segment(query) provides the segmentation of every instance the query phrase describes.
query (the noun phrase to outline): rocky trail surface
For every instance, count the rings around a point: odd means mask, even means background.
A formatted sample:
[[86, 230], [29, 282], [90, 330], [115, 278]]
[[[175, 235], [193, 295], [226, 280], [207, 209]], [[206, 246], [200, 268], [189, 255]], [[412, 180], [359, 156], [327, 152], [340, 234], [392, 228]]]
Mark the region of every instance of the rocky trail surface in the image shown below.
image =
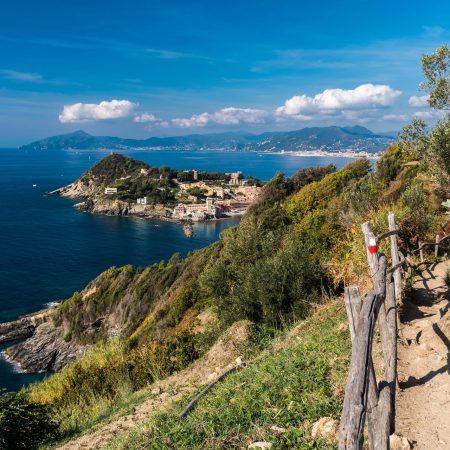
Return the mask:
[[406, 303], [401, 319], [400, 336], [405, 342], [398, 347], [398, 367], [399, 389], [396, 406], [396, 432], [408, 438], [413, 444], [415, 449], [424, 450], [433, 450], [450, 449], [450, 296], [447, 273], [450, 269], [450, 261], [445, 261], [427, 269], [414, 281], [411, 301]]

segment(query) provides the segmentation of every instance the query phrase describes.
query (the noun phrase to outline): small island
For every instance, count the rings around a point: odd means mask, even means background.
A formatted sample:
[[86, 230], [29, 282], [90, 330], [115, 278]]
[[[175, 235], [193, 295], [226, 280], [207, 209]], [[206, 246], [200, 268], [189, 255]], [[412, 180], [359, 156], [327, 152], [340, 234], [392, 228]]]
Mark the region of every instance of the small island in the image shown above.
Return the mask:
[[194, 170], [178, 170], [163, 166], [158, 168], [141, 161], [133, 159], [117, 153], [112, 153], [95, 165], [74, 182], [49, 193], [80, 200], [74, 206], [82, 211], [108, 215], [135, 216], [155, 219], [194, 222], [218, 219], [244, 213], [257, 199], [261, 193], [262, 183], [253, 177], [244, 178], [242, 172], [225, 173]]

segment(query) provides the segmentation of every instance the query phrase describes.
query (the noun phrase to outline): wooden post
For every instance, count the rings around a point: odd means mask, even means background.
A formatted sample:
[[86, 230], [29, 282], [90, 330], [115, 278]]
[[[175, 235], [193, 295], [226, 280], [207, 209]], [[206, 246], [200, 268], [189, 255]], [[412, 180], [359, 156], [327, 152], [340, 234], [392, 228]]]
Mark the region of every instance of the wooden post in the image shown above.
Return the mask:
[[[393, 274], [395, 291], [395, 298], [397, 302], [401, 302], [402, 288], [401, 267], [395, 270]], [[392, 265], [394, 266], [400, 262], [400, 258], [398, 250], [397, 235], [390, 236], [391, 252]], [[391, 211], [388, 215], [388, 222], [390, 231], [398, 230], [398, 226], [396, 224], [394, 215]]]
[[372, 277], [374, 277], [378, 270], [378, 254], [369, 252], [369, 247], [371, 239], [376, 240], [375, 236], [373, 233], [369, 222], [364, 222], [361, 226], [363, 233], [364, 233], [366, 249], [368, 261]]
[[363, 303], [360, 315], [359, 324], [356, 331], [355, 340], [355, 345], [352, 346], [352, 357], [346, 389], [340, 427], [339, 450], [361, 450], [363, 447], [363, 437], [366, 414], [367, 410], [368, 392], [368, 388], [370, 381], [370, 366], [374, 328], [378, 313], [379, 306], [383, 300], [382, 296], [372, 291], [366, 297]]
[[420, 262], [423, 263], [424, 261], [424, 256], [422, 244], [424, 244], [420, 241], [418, 241], [420, 258]]
[[[439, 245], [438, 247], [438, 245], [435, 245], [435, 258], [439, 257], [438, 256]], [[436, 234], [436, 238], [435, 240], [436, 244], [438, 244], [440, 239], [438, 234], [437, 236]]]
[[[361, 450], [363, 445], [363, 435], [366, 416], [368, 408], [372, 362], [372, 346], [374, 329], [380, 307], [384, 303], [386, 276], [386, 257], [381, 253], [377, 262], [378, 271], [374, 274], [375, 283], [379, 290], [369, 292], [362, 305], [354, 342], [352, 346], [352, 356], [346, 389], [341, 420], [339, 450]], [[377, 446], [376, 442], [380, 441], [377, 437], [378, 429], [375, 425], [372, 429], [374, 435], [373, 448], [383, 450], [390, 447]]]
[[[368, 429], [370, 449], [372, 450], [376, 450], [375, 443], [375, 431], [378, 425], [376, 418], [377, 409], [379, 395], [378, 390], [375, 373], [372, 359], [370, 362], [369, 384], [367, 417], [368, 421]], [[344, 298], [349, 324], [352, 346], [353, 347], [355, 341], [356, 331], [358, 327], [360, 314], [362, 305], [362, 301], [358, 287], [354, 286], [346, 287], [344, 291]]]

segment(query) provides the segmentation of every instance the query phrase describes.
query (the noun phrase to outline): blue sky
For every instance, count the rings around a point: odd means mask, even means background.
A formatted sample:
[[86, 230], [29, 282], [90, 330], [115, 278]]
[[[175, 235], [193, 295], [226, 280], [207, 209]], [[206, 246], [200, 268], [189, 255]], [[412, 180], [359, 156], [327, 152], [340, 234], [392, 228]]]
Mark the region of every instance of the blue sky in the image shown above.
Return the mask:
[[239, 130], [254, 132], [297, 129], [307, 126], [362, 124], [376, 131], [397, 130], [415, 114], [432, 121], [434, 117], [417, 86], [421, 80], [420, 55], [450, 40], [450, 2], [441, 1], [330, 1], [314, 2], [278, 0], [176, 1], [25, 0], [20, 2], [3, 2], [0, 17], [0, 146], [14, 146], [50, 135], [83, 129], [89, 133], [139, 137]]

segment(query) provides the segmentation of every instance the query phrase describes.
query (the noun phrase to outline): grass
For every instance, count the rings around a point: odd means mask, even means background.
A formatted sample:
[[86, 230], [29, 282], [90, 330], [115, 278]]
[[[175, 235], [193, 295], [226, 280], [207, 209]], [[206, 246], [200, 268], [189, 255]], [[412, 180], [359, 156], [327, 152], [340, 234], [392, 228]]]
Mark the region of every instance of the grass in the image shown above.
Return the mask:
[[446, 285], [449, 286], [450, 286], [450, 268], [447, 268], [444, 279]]
[[[312, 424], [324, 415], [339, 418], [350, 354], [350, 341], [347, 327], [342, 325], [346, 320], [344, 308], [336, 302], [321, 309], [310, 319], [304, 322], [270, 350], [262, 353], [260, 357], [247, 368], [229, 376], [202, 399], [192, 413], [184, 421], [178, 418], [179, 413], [189, 399], [173, 404], [170, 409], [152, 417], [148, 423], [129, 434], [120, 437], [111, 442], [108, 448], [112, 450], [157, 449], [175, 448], [180, 449], [201, 449], [242, 448], [255, 441], [267, 441], [273, 444], [273, 449], [295, 448], [300, 449], [330, 449], [337, 448], [333, 442], [313, 441], [309, 437]], [[286, 429], [282, 433], [272, 430], [273, 426]]]

